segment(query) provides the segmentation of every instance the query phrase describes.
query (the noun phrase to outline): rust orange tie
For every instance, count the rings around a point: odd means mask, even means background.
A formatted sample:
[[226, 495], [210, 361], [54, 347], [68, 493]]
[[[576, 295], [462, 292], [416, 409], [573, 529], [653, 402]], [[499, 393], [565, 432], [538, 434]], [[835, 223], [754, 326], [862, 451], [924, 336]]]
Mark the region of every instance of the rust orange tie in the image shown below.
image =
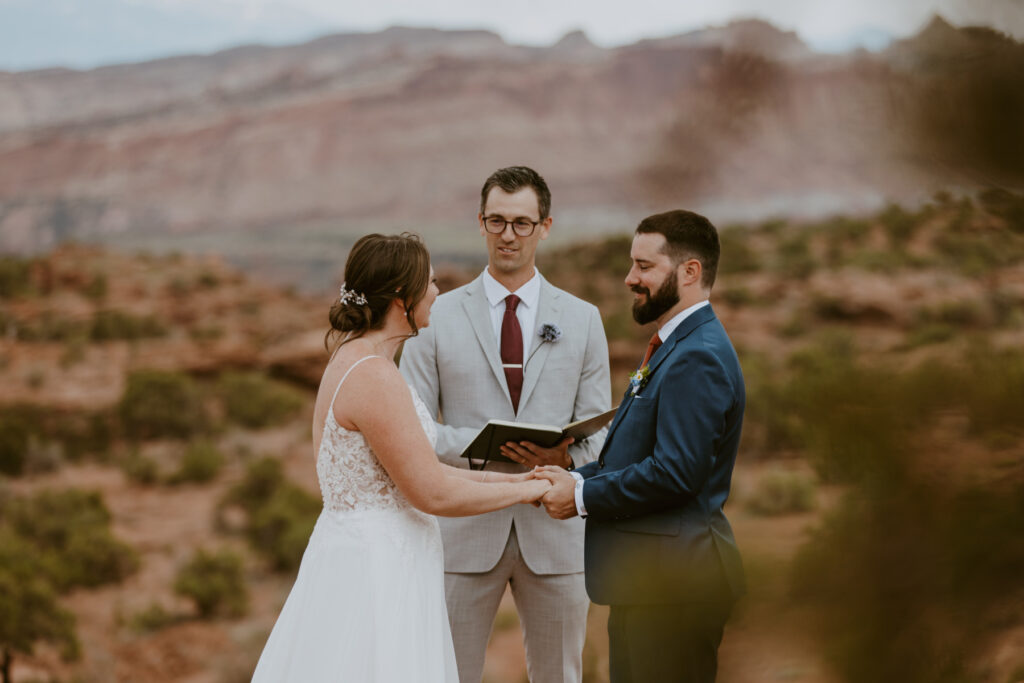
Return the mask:
[[657, 349], [662, 343], [661, 339], [657, 332], [652, 337], [648, 345], [645, 355], [641, 364], [640, 365], [640, 369], [647, 365], [650, 359]]

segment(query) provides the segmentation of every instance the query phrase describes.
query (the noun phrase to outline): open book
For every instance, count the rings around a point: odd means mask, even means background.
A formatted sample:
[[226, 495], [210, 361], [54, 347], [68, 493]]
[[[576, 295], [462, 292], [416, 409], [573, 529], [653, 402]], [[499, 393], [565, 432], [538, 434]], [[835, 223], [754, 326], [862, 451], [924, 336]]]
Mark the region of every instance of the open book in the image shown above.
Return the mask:
[[566, 437], [571, 436], [578, 442], [597, 432], [611, 421], [619, 407], [616, 407], [598, 415], [571, 423], [561, 428], [553, 426], [501, 420], [490, 420], [480, 431], [463, 451], [460, 457], [501, 462], [513, 462], [500, 453], [500, 446], [509, 441], [529, 441], [543, 447], [552, 447]]

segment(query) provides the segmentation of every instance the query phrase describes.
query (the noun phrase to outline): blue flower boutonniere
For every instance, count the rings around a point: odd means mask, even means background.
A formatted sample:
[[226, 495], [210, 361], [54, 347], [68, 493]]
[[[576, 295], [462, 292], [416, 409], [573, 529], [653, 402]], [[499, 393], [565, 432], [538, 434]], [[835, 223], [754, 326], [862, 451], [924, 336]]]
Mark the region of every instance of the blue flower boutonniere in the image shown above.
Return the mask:
[[542, 341], [551, 342], [556, 342], [562, 337], [562, 331], [558, 326], [552, 323], [543, 323], [538, 330], [538, 335]]
[[650, 375], [650, 369], [649, 365], [645, 365], [631, 374], [629, 378], [631, 390], [631, 396], [636, 396], [646, 384]]

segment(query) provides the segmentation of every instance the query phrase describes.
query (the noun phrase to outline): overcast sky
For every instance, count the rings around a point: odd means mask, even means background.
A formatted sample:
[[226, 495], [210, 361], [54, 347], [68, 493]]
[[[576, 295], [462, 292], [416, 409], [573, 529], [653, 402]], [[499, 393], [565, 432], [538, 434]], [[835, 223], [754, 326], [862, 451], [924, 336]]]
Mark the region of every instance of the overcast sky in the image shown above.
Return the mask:
[[[373, 0], [358, 7], [343, 7], [333, 0], [291, 0], [296, 4], [354, 27], [375, 29], [398, 23], [437, 26], [481, 26], [494, 29], [513, 42], [547, 44], [574, 28], [583, 28], [595, 42], [607, 46], [631, 42], [644, 37], [673, 34], [706, 25], [724, 23], [735, 17], [756, 16], [769, 20], [780, 27], [795, 30], [812, 43], [827, 42], [867, 28], [880, 29], [890, 34], [905, 35], [915, 31], [937, 11], [956, 23], [1013, 24], [1020, 29], [1024, 5], [1020, 0], [993, 1], [989, 0], [716, 0], [710, 3], [693, 0], [522, 0], [512, 3], [483, 3], [478, 0], [449, 0], [437, 3], [402, 0]], [[236, 0], [250, 6], [272, 0]]]
[[1024, 0], [713, 0], [520, 0], [516, 2], [481, 2], [477, 0], [153, 0], [0, 0], [0, 69], [14, 70], [59, 65], [85, 68], [105, 64], [221, 49], [243, 43], [287, 44], [338, 31], [375, 31], [394, 25], [445, 28], [485, 28], [499, 33], [510, 43], [549, 45], [570, 30], [583, 29], [594, 42], [606, 47], [631, 43], [642, 38], [676, 34], [745, 17], [761, 17], [784, 29], [793, 30], [818, 50], [841, 51], [862, 43], [870, 47], [884, 35], [903, 37], [916, 31], [937, 12], [956, 25], [986, 24], [1024, 39]]

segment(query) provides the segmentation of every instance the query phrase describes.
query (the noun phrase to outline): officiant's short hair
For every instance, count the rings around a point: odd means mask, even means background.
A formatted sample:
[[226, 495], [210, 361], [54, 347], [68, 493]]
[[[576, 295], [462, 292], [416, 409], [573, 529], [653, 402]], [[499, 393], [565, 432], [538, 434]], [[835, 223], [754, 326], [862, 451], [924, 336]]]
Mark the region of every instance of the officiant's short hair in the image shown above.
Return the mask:
[[664, 251], [676, 264], [691, 258], [698, 260], [702, 267], [701, 285], [710, 290], [715, 281], [720, 254], [720, 243], [717, 230], [707, 218], [694, 212], [683, 210], [674, 210], [650, 216], [642, 220], [636, 229], [636, 234], [646, 234], [655, 233], [663, 235], [666, 239]]
[[536, 193], [538, 200], [539, 220], [544, 221], [550, 213], [551, 199], [551, 193], [546, 182], [542, 176], [534, 170], [525, 166], [513, 166], [496, 170], [485, 182], [481, 191], [480, 214], [484, 213], [489, 193], [495, 186], [510, 194], [517, 192], [526, 187], [532, 188]]

